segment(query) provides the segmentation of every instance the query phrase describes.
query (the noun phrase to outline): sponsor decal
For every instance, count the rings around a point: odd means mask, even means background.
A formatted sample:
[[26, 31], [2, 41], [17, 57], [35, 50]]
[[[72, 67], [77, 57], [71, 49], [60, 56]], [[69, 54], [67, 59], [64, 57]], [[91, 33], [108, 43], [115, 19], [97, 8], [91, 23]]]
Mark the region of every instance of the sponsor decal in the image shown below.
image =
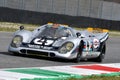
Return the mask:
[[33, 48], [40, 49], [41, 47], [42, 46], [36, 45], [34, 45], [28, 44], [28, 47]]
[[51, 49], [52, 47], [43, 46], [37, 45], [28, 44], [29, 49], [30, 48], [41, 49]]

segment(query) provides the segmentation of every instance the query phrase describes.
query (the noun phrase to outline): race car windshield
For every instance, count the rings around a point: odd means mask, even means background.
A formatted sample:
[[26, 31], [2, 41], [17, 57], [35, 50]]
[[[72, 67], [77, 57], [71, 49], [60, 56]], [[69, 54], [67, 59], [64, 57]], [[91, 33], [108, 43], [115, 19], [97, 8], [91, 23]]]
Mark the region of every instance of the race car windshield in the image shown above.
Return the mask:
[[38, 37], [42, 37], [53, 38], [66, 37], [69, 35], [67, 29], [68, 28], [63, 27], [59, 26], [61, 27], [56, 28], [48, 26], [44, 26], [46, 27], [42, 30], [38, 36]]

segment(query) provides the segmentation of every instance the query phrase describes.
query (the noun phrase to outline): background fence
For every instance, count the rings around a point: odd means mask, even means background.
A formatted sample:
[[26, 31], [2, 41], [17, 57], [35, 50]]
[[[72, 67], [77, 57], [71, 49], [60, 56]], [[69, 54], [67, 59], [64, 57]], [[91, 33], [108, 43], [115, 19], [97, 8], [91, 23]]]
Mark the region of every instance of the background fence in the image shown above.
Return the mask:
[[7, 7], [17, 9], [33, 11], [49, 13], [53, 13], [69, 15], [76, 16], [83, 16], [97, 18], [112, 20], [118, 20], [119, 22], [120, 18], [120, 4], [118, 3], [108, 2], [105, 0], [106, 1], [100, 0], [0, 0], [0, 7]]
[[[10, 22], [25, 23], [36, 24], [40, 24], [40, 25], [44, 24], [48, 22], [54, 22], [58, 21], [59, 23], [66, 24], [71, 25], [69, 26], [81, 27], [85, 28], [89, 26], [93, 27], [97, 27], [104, 28], [112, 30], [119, 30], [120, 32], [120, 5], [119, 3], [107, 2], [105, 1], [111, 1], [109, 0], [72, 0], [0, 0], [0, 21]], [[114, 0], [110, 0], [112, 1]], [[120, 0], [116, 0], [118, 1]]]

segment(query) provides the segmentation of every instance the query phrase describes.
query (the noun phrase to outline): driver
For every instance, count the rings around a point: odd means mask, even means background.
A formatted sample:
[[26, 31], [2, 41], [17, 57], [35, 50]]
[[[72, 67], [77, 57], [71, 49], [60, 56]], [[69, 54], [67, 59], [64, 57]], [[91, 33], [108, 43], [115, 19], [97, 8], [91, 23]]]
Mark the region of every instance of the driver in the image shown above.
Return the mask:
[[68, 37], [70, 35], [69, 30], [68, 30], [60, 25], [60, 24], [55, 23], [52, 25], [52, 29], [53, 27], [55, 32], [55, 37]]
[[49, 26], [45, 26], [47, 27], [42, 31], [43, 32], [39, 35], [43, 36], [47, 36], [55, 38], [59, 38], [65, 36], [67, 37], [67, 32], [66, 31], [67, 29], [63, 27], [59, 24], [57, 23], [52, 24], [49, 28]]
[[60, 27], [60, 24], [54, 23], [52, 26], [52, 28], [56, 28]]

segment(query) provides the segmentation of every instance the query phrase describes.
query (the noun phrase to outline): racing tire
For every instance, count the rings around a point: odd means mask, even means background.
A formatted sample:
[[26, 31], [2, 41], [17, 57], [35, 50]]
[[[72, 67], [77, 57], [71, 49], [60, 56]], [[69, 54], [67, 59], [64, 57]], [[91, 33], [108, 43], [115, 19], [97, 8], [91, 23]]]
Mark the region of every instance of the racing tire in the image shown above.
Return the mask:
[[93, 60], [96, 62], [102, 62], [105, 56], [106, 48], [106, 44], [104, 44], [106, 43], [102, 44], [100, 51], [100, 55], [96, 58]]
[[83, 43], [81, 43], [79, 47], [79, 52], [78, 50], [77, 57], [74, 59], [74, 63], [75, 61], [77, 63], [81, 61], [81, 57], [83, 48]]

